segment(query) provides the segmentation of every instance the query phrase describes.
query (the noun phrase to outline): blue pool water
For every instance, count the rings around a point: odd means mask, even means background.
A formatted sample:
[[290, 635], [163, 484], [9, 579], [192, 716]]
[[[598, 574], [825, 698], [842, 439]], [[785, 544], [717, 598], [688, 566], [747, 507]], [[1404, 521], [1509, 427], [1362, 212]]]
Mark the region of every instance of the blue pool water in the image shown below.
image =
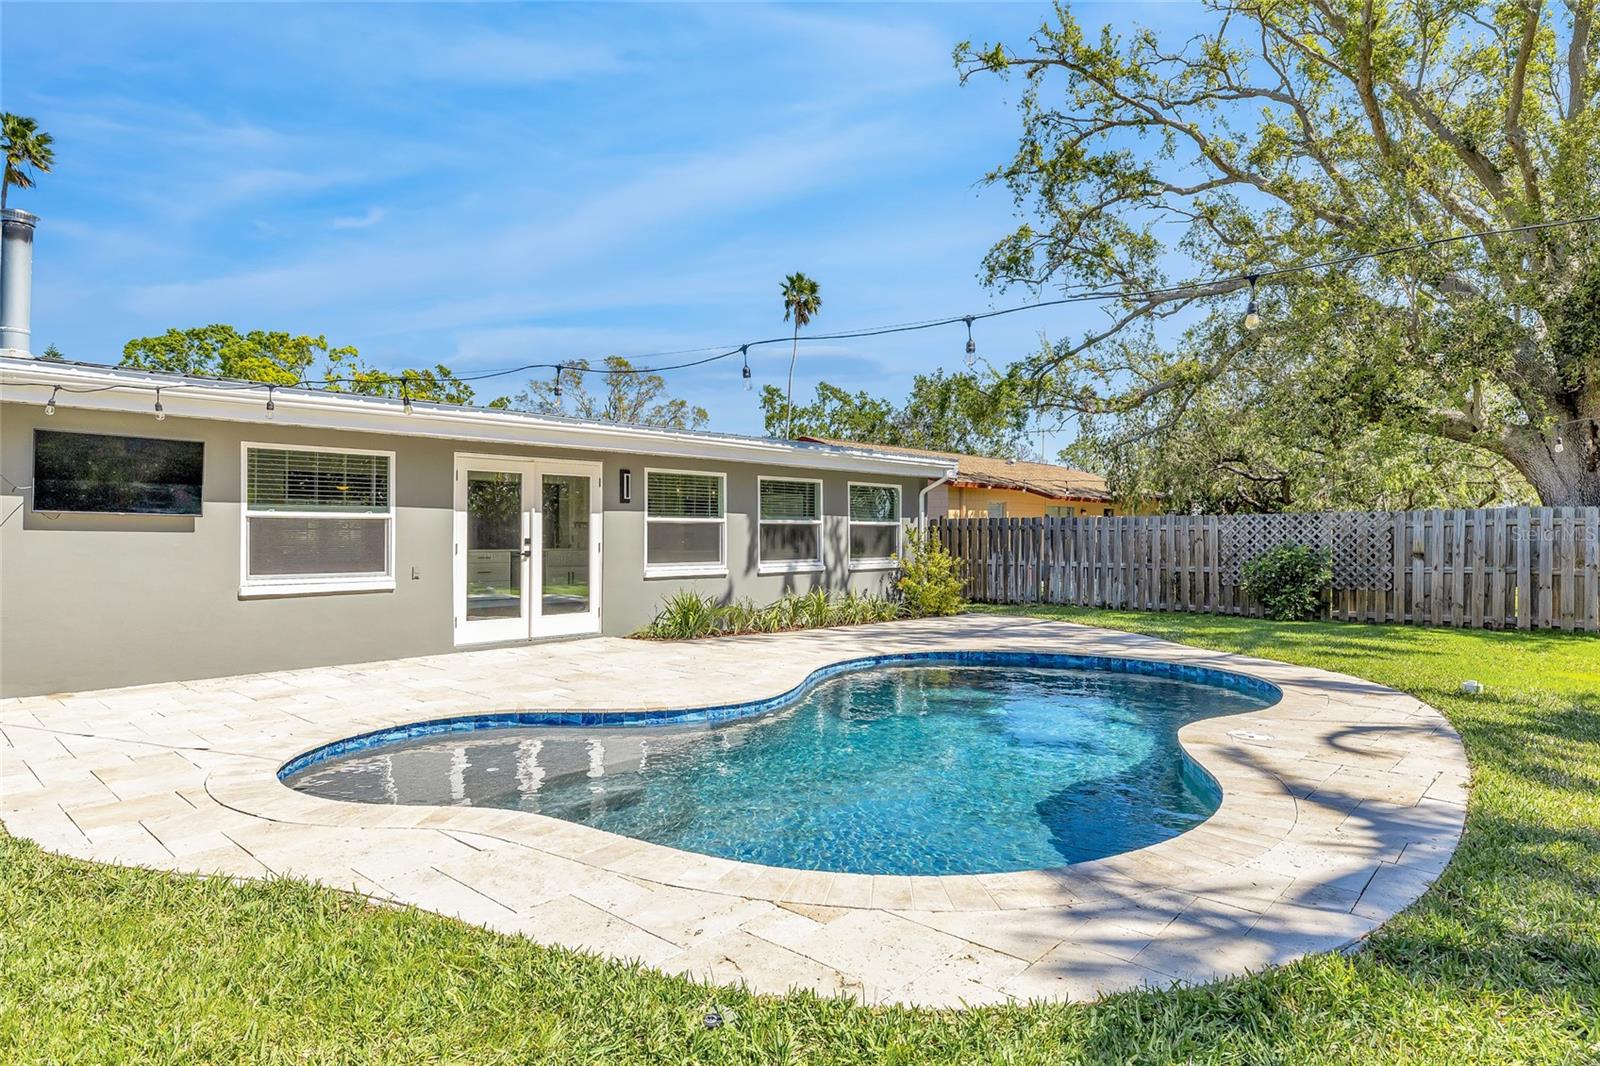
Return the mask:
[[1243, 712], [1275, 702], [1268, 688], [1103, 670], [955, 664], [873, 666], [826, 678], [781, 707], [753, 717], [647, 725], [509, 725], [429, 734], [393, 742], [369, 741], [286, 768], [291, 787], [328, 798], [384, 803], [476, 805], [530, 811], [681, 849], [746, 861], [806, 869], [892, 874], [955, 874], [1053, 867], [1142, 847], [1180, 833], [1209, 817], [1221, 799], [1214, 781], [1183, 754], [1175, 736], [1182, 725], [1198, 718]]

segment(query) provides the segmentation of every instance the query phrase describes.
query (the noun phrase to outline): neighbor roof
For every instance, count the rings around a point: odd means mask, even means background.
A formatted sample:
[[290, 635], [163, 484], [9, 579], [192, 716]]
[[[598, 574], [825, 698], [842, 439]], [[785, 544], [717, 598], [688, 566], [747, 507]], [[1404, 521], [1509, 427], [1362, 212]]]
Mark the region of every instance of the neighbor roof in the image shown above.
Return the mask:
[[[705, 459], [910, 477], [941, 477], [953, 472], [953, 464], [942, 458], [852, 444], [782, 441], [757, 437], [623, 424], [412, 400], [409, 414], [401, 400], [278, 385], [271, 393], [278, 425], [472, 441]], [[165, 413], [171, 417], [259, 423], [266, 419], [267, 386], [256, 382], [163, 373], [94, 364], [0, 356], [0, 401], [42, 405], [54, 395], [57, 407], [124, 412], [152, 412], [158, 387]]]
[[1100, 475], [1067, 466], [879, 444], [855, 445], [839, 440], [817, 437], [803, 437], [799, 439], [834, 446], [869, 448], [874, 451], [926, 457], [933, 460], [953, 463], [957, 466], [956, 485], [1022, 491], [1052, 499], [1108, 501], [1112, 499], [1105, 479]]

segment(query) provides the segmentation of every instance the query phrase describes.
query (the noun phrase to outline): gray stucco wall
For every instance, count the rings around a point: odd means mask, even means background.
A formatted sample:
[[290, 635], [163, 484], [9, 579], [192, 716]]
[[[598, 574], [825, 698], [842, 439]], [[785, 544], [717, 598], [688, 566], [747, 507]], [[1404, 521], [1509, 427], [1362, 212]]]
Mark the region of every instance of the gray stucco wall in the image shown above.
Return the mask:
[[[597, 461], [604, 463], [602, 631], [624, 636], [650, 620], [662, 599], [684, 586], [722, 598], [750, 597], [759, 602], [816, 587], [888, 592], [892, 572], [849, 572], [846, 555], [848, 481], [898, 482], [905, 516], [914, 518], [922, 480], [812, 472], [742, 464], [655, 460], [645, 455], [505, 447], [362, 433], [302, 429], [270, 422], [254, 424], [76, 411], [63, 404], [52, 418], [33, 405], [0, 404], [0, 686], [4, 697], [453, 652], [452, 475], [457, 452]], [[302, 447], [342, 447], [393, 450], [396, 510], [394, 591], [240, 599], [240, 448], [244, 441]], [[204, 440], [205, 460], [203, 515], [197, 518], [34, 513], [30, 503], [34, 428]], [[651, 466], [726, 472], [728, 577], [648, 579], [643, 576], [644, 470]], [[826, 569], [820, 573], [758, 575], [755, 512], [758, 475], [823, 478]], [[620, 503], [618, 470], [633, 470], [632, 501]]]

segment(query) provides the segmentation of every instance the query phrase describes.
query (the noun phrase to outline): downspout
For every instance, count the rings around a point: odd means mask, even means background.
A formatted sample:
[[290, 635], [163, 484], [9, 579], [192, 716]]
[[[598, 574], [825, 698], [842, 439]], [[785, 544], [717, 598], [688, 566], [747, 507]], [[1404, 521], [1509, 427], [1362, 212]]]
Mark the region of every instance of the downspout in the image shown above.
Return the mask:
[[929, 483], [919, 494], [919, 505], [918, 524], [919, 532], [926, 532], [928, 519], [927, 506], [928, 497], [932, 490], [946, 484], [950, 483], [955, 479], [957, 471], [953, 469], [935, 481]]

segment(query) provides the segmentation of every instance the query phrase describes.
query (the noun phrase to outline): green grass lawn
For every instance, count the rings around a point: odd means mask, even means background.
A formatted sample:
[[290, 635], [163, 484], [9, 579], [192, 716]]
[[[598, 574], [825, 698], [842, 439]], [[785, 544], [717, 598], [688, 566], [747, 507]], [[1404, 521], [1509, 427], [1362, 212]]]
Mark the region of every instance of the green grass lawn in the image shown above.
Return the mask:
[[[1565, 635], [1474, 632], [1073, 610], [1038, 613], [1355, 674], [1414, 693], [1447, 713], [1464, 738], [1475, 773], [1467, 833], [1455, 859], [1431, 892], [1351, 955], [1313, 958], [1267, 973], [1188, 990], [1124, 994], [1090, 1006], [1038, 1005], [951, 1012], [864, 1008], [805, 995], [769, 999], [718, 989], [486, 932], [432, 915], [370, 906], [331, 891], [288, 882], [239, 884], [86, 864], [56, 857], [0, 833], [0, 1062], [29, 1062], [898, 1063], [1224, 1062], [1228, 1063], [1407, 1062], [1469, 1063], [1600, 1062], [1600, 638]], [[735, 1023], [706, 1031], [701, 1016], [713, 1001], [735, 1008]], [[1488, 687], [1478, 699], [1457, 695], [1458, 682], [1470, 676]]]

